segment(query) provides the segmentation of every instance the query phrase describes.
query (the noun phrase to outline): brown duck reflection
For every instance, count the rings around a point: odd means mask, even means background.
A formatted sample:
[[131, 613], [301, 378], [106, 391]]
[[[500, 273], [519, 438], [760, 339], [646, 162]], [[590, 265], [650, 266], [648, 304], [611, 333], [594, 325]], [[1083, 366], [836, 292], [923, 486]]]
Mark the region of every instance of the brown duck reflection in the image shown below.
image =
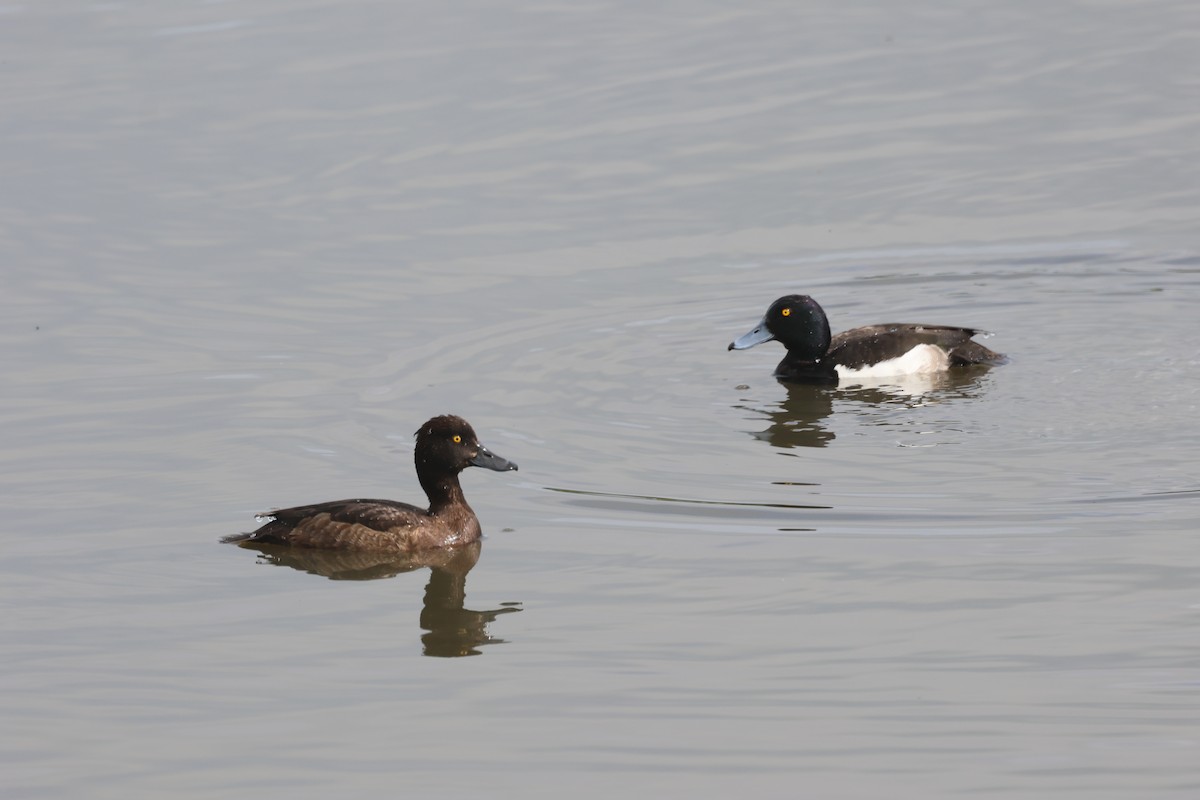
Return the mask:
[[778, 381], [788, 395], [773, 406], [764, 409], [742, 404], [735, 406], [766, 418], [771, 423], [765, 430], [750, 433], [754, 438], [765, 441], [778, 448], [825, 447], [837, 437], [830, 424], [835, 402], [844, 405], [857, 403], [860, 412], [884, 406], [906, 406], [927, 405], [977, 396], [981, 389], [981, 382], [987, 373], [986, 367], [962, 368], [956, 372], [902, 377], [889, 382], [881, 380], [870, 383], [846, 384], [838, 387]]
[[465, 608], [466, 576], [478, 561], [482, 543], [477, 541], [468, 545], [403, 554], [365, 551], [343, 551], [291, 547], [249, 542], [241, 543], [241, 547], [258, 551], [261, 562], [287, 567], [336, 580], [371, 580], [387, 578], [426, 567], [431, 569], [419, 620], [420, 626], [425, 632], [422, 637], [424, 655], [438, 657], [454, 657], [480, 654], [478, 647], [506, 642], [488, 633], [487, 626], [500, 615], [523, 610], [516, 604], [504, 604], [496, 610], [478, 611]]

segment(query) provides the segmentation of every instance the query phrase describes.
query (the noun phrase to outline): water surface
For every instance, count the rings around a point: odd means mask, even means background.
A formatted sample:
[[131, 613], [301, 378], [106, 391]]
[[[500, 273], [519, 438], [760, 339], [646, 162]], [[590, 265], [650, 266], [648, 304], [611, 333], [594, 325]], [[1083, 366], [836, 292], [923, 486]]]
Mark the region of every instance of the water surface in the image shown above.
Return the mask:
[[[3, 266], [0, 624], [6, 658], [0, 700], [6, 797], [194, 797], [435, 792], [450, 797], [667, 795], [920, 796], [1194, 797], [1200, 787], [1197, 406], [1200, 401], [1200, 194], [1197, 167], [1200, 12], [1185, 2], [976, 5], [701, 4], [243, 3], [12, 5], [1, 8], [0, 260]], [[254, 552], [218, 543], [269, 508], [359, 495], [419, 501], [410, 436], [429, 415], [464, 414], [491, 448], [522, 464], [519, 474], [466, 473], [463, 485], [488, 534], [480, 549], [412, 562]], [[838, 328], [897, 319], [983, 327], [1011, 363], [917, 386], [791, 387], [771, 378], [779, 346], [725, 351], [779, 294], [813, 294]]]

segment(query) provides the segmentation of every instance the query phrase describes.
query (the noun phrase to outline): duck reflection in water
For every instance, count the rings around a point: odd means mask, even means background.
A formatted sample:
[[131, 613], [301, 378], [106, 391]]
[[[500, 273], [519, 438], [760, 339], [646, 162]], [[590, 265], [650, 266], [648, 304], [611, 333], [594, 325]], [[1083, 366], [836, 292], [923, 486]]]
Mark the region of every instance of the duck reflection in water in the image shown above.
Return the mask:
[[346, 551], [300, 548], [252, 542], [241, 543], [242, 548], [258, 550], [260, 562], [287, 567], [336, 580], [370, 580], [390, 578], [402, 573], [429, 567], [430, 573], [419, 622], [425, 632], [422, 637], [424, 655], [438, 657], [454, 657], [480, 654], [479, 647], [507, 641], [488, 634], [487, 626], [500, 615], [522, 611], [518, 604], [504, 604], [496, 610], [477, 611], [465, 608], [466, 576], [479, 560], [482, 542], [477, 541], [468, 545], [403, 554], [372, 551]]
[[765, 441], [778, 448], [789, 449], [800, 447], [824, 447], [837, 436], [827, 423], [833, 411], [833, 393], [828, 387], [799, 385], [783, 383], [788, 395], [781, 401], [766, 409], [755, 407], [744, 402], [734, 406], [770, 420], [770, 424], [764, 431], [750, 433], [754, 438]]
[[756, 407], [747, 397], [733, 407], [753, 412], [771, 422], [765, 430], [750, 433], [754, 437], [781, 449], [828, 446], [838, 436], [832, 424], [835, 402], [841, 407], [840, 414], [850, 414], [860, 418], [874, 416], [880, 409], [902, 407], [913, 408], [938, 404], [950, 400], [971, 398], [979, 394], [982, 381], [988, 371], [984, 368], [965, 368], [953, 372], [844, 383], [839, 386], [797, 383], [778, 378], [778, 384], [786, 390], [786, 397], [766, 408]]

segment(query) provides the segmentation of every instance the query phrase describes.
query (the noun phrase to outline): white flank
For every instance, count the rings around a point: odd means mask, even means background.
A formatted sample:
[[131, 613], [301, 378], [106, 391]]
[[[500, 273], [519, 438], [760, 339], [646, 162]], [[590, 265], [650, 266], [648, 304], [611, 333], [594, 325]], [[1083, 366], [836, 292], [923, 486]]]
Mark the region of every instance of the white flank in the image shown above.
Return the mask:
[[909, 375], [931, 375], [947, 370], [949, 365], [949, 354], [937, 345], [922, 344], [916, 346], [902, 356], [884, 361], [858, 369], [849, 369], [838, 365], [836, 369], [840, 379], [857, 378], [873, 378]]

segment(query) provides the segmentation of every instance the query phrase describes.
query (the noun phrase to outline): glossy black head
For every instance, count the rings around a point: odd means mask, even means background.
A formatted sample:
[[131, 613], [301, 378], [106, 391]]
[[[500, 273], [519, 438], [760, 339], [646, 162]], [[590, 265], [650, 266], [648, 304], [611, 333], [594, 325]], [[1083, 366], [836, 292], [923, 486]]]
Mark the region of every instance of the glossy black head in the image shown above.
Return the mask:
[[431, 470], [446, 473], [456, 473], [469, 466], [478, 466], [497, 471], [514, 471], [518, 469], [516, 464], [494, 454], [481, 444], [469, 423], [460, 417], [448, 415], [431, 418], [416, 432], [415, 461], [419, 476]]
[[831, 333], [827, 317], [819, 304], [808, 295], [789, 295], [780, 298], [773, 303], [757, 326], [729, 344], [728, 350], [746, 349], [767, 341], [778, 340], [787, 348], [789, 357], [809, 361], [816, 361], [826, 356], [831, 340]]

